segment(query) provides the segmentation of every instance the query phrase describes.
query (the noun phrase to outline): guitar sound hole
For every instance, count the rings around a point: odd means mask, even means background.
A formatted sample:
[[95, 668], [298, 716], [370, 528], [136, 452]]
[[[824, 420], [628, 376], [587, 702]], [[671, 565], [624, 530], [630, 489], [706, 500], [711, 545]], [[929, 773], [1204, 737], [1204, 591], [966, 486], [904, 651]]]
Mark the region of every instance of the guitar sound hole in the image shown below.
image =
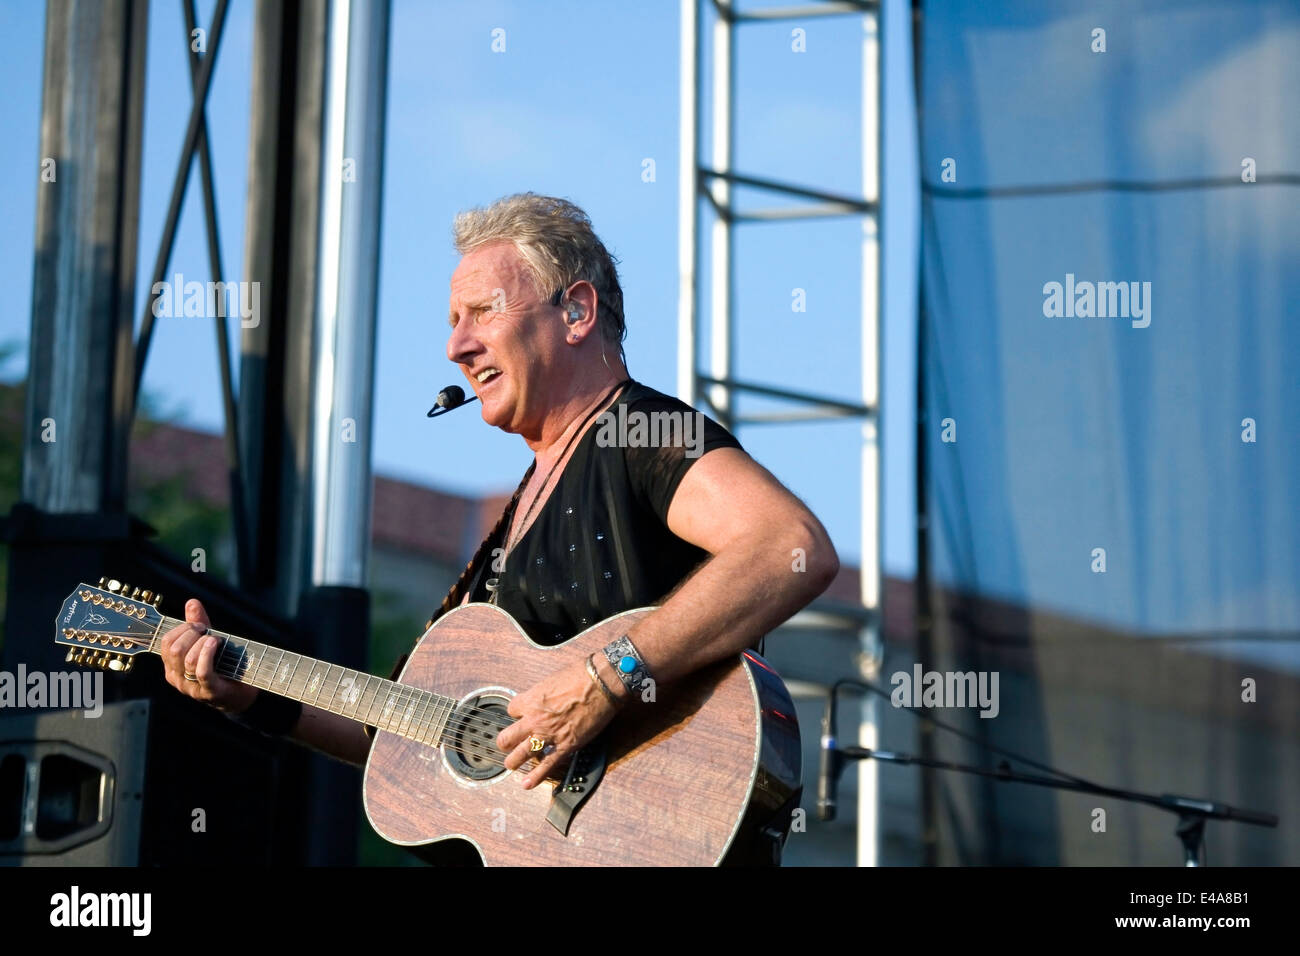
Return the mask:
[[506, 772], [501, 762], [505, 756], [497, 747], [495, 741], [501, 730], [514, 720], [507, 713], [508, 701], [503, 697], [492, 695], [479, 695], [462, 703], [449, 721], [444, 750], [452, 769], [471, 780], [487, 780]]

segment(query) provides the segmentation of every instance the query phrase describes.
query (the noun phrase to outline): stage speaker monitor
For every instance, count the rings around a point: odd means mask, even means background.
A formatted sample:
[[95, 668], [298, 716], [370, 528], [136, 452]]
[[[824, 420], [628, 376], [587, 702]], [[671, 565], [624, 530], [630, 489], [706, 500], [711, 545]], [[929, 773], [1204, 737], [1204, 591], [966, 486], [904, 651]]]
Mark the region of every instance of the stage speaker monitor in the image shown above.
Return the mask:
[[12, 714], [0, 719], [0, 865], [139, 865], [149, 720], [149, 700], [105, 704], [101, 714], [92, 719], [75, 710]]

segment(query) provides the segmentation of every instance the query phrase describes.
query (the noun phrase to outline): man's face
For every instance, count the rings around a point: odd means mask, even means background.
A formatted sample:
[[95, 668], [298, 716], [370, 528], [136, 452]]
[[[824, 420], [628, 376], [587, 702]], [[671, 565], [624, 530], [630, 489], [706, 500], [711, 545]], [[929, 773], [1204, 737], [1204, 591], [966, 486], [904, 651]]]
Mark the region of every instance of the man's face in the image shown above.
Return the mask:
[[447, 347], [447, 358], [458, 364], [482, 403], [482, 418], [489, 424], [515, 433], [539, 430], [547, 410], [562, 397], [565, 329], [559, 312], [537, 288], [512, 243], [500, 242], [484, 245], [464, 256], [451, 278], [450, 320], [452, 328]]

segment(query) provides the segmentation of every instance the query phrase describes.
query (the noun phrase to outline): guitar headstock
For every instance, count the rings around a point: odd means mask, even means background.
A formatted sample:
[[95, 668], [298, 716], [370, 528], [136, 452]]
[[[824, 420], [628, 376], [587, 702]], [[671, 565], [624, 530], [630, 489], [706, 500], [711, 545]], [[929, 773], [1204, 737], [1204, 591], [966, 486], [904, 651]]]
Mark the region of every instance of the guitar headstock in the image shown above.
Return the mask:
[[163, 618], [157, 607], [162, 597], [147, 590], [133, 589], [118, 581], [101, 578], [97, 586], [82, 584], [65, 600], [56, 619], [56, 643], [68, 647], [67, 661], [121, 672], [130, 671], [135, 655], [145, 653]]

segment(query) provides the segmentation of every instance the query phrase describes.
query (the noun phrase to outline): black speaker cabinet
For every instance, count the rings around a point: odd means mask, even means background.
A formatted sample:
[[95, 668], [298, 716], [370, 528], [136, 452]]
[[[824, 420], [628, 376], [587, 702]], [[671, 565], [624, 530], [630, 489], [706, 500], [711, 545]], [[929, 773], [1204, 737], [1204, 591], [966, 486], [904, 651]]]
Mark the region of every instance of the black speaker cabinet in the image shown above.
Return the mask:
[[0, 716], [0, 865], [156, 866], [265, 865], [276, 861], [274, 814], [280, 781], [276, 748], [268, 741], [250, 741], [250, 734], [218, 715], [184, 700], [170, 706], [157, 700], [141, 699], [105, 704], [100, 715], [88, 718], [82, 711], [9, 711]]

